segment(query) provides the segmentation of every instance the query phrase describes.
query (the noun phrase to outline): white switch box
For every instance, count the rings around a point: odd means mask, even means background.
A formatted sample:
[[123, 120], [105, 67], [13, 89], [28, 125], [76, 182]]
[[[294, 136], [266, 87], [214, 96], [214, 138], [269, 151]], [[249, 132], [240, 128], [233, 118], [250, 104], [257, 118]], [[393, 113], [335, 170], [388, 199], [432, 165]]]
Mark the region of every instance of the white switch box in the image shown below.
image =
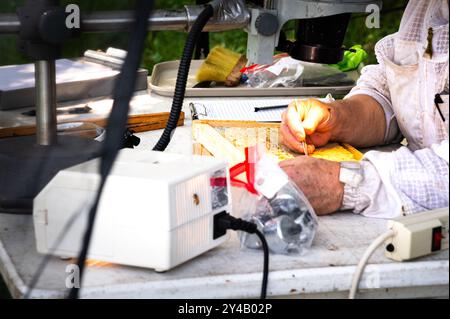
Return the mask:
[[386, 241], [385, 252], [387, 257], [397, 261], [403, 261], [412, 259], [427, 255], [442, 250], [448, 249], [448, 243], [449, 207], [440, 209], [393, 219], [388, 222], [388, 228], [394, 231], [395, 235]]

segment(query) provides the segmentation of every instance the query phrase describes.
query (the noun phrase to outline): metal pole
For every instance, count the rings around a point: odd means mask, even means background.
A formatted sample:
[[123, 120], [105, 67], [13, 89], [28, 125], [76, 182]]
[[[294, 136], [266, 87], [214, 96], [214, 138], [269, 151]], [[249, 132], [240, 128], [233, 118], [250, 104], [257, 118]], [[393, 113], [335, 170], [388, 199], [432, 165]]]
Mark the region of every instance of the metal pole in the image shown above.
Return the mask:
[[[128, 31], [130, 30], [134, 22], [134, 12], [130, 11], [117, 11], [113, 12], [98, 12], [82, 15], [82, 32], [99, 32]], [[188, 15], [186, 9], [181, 9], [173, 11], [161, 10], [156, 10], [149, 19], [149, 29], [155, 31], [163, 30], [172, 31], [187, 31], [189, 24]], [[15, 34], [20, 32], [21, 28], [20, 22], [15, 14], [11, 14], [0, 14], [0, 34]], [[198, 15], [194, 15], [191, 19], [195, 19]]]
[[[82, 15], [82, 28], [83, 32], [96, 32], [119, 31], [126, 31], [130, 30], [134, 22], [135, 16], [134, 12], [130, 11], [118, 11], [114, 12], [98, 12]], [[158, 10], [153, 12], [149, 20], [149, 28], [152, 30], [186, 30], [187, 23], [188, 23], [186, 11], [185, 9], [174, 11]]]
[[[149, 19], [149, 30], [156, 31], [160, 30], [173, 31], [188, 31], [190, 27], [195, 21], [203, 8], [202, 6], [188, 6], [182, 9], [172, 11], [166, 10], [155, 10]], [[130, 11], [117, 11], [113, 12], [98, 12], [82, 15], [82, 32], [100, 32], [129, 31], [134, 23], [134, 12]], [[204, 31], [223, 31], [237, 29], [241, 29], [247, 26], [250, 19], [250, 13], [238, 20], [226, 20], [226, 21], [211, 19], [209, 23], [205, 26]], [[12, 14], [0, 14], [0, 34], [10, 34], [19, 33], [21, 28], [20, 22], [16, 16]]]
[[[203, 9], [203, 6], [185, 6], [185, 8], [171, 11], [169, 10], [157, 10], [153, 12], [149, 19], [149, 30], [154, 31], [162, 30], [171, 31], [188, 31]], [[82, 15], [82, 32], [128, 31], [134, 22], [134, 13], [129, 11], [118, 11], [114, 12], [98, 12]], [[217, 20], [212, 18], [202, 31], [224, 31], [228, 30], [241, 29], [247, 26], [250, 19], [250, 13], [236, 20]]]
[[35, 61], [36, 105], [36, 127], [37, 143], [40, 145], [44, 145], [48, 146], [57, 143], [57, 130], [56, 107], [56, 82], [55, 61]]
[[20, 32], [21, 23], [20, 22], [16, 14], [0, 14], [0, 34], [15, 34]]

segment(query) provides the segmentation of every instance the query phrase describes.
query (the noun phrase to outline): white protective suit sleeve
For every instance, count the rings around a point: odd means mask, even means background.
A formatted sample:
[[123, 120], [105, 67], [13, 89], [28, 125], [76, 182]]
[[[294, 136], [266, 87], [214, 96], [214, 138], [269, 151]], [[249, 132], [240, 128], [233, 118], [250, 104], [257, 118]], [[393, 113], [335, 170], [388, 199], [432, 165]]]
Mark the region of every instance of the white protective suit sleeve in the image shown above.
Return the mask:
[[389, 153], [375, 151], [367, 152], [362, 164], [363, 179], [358, 187], [345, 186], [344, 202], [347, 202], [346, 208], [368, 217], [387, 218], [394, 218], [399, 216], [449, 206], [449, 143], [447, 139], [439, 145], [435, 145], [431, 148], [426, 148], [413, 152], [406, 147], [402, 147], [395, 152]]
[[[348, 209], [366, 216], [381, 218], [392, 218], [431, 209], [449, 206], [449, 162], [448, 158], [449, 148], [448, 139], [438, 144], [412, 152], [408, 147], [403, 147], [392, 153], [373, 151], [367, 153], [362, 163], [361, 173], [363, 177], [357, 185], [345, 184], [344, 197], [342, 209]], [[402, 59], [403, 55], [412, 56], [410, 51], [401, 52], [395, 49], [395, 39], [409, 42], [426, 43], [428, 39], [428, 27], [435, 27], [448, 25], [448, 1], [417, 0], [409, 2], [402, 19], [398, 33], [385, 37], [376, 44], [375, 51], [379, 65], [365, 67], [356, 86], [346, 98], [360, 94], [368, 95], [375, 99], [383, 109], [386, 117], [386, 132], [384, 141], [386, 144], [400, 141], [402, 137], [393, 109], [386, 73], [385, 58], [399, 65], [407, 65], [413, 63]], [[448, 54], [448, 34], [444, 28], [442, 32], [436, 34], [433, 38], [433, 46], [437, 54]], [[446, 79], [444, 91], [448, 92], [448, 63], [437, 63], [435, 69], [437, 78]], [[435, 85], [440, 86], [440, 82]]]
[[361, 74], [357, 82], [357, 84], [345, 98], [345, 99], [356, 95], [368, 95], [377, 101], [383, 109], [386, 119], [386, 131], [384, 139], [385, 144], [397, 143], [401, 141], [402, 135], [398, 126], [391, 103], [389, 89], [387, 85], [385, 67], [382, 62], [383, 60], [380, 55], [381, 52], [384, 48], [382, 43], [389, 40], [387, 37], [378, 43], [375, 48], [375, 52], [378, 58], [379, 64], [366, 66], [362, 69]]

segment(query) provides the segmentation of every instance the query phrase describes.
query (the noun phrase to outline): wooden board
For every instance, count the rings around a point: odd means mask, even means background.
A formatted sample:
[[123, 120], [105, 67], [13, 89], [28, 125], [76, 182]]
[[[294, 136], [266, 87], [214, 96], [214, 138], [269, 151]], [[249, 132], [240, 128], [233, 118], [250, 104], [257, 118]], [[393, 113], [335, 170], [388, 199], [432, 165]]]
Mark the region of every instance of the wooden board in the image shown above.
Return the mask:
[[[160, 113], [130, 115], [128, 119], [128, 123], [127, 127], [137, 133], [141, 132], [161, 129], [165, 128], [170, 113], [166, 112], [162, 112]], [[36, 133], [36, 125], [22, 125], [20, 126], [0, 128], [0, 138], [13, 137], [32, 135]], [[107, 118], [103, 117], [98, 117], [94, 118], [85, 118], [80, 121], [92, 123], [105, 128], [107, 124]], [[182, 111], [178, 122], [178, 126], [184, 125], [184, 120], [185, 116]], [[74, 122], [74, 120], [65, 120], [58, 122], [60, 124]]]
[[[238, 160], [243, 158], [245, 148], [256, 144], [265, 145], [266, 151], [277, 156], [280, 161], [293, 158], [300, 155], [291, 151], [280, 143], [280, 123], [267, 123], [244, 121], [195, 120], [192, 125], [194, 145], [194, 154], [201, 155], [210, 155], [227, 158], [230, 165], [234, 165]], [[358, 161], [362, 159], [363, 154], [353, 147], [344, 143], [331, 143], [319, 149], [309, 156], [336, 161]]]
[[[169, 117], [170, 103], [155, 102], [146, 91], [141, 91], [136, 93], [130, 102], [128, 128], [136, 132], [141, 132], [160, 129], [164, 128]], [[80, 101], [75, 101], [64, 103], [58, 103], [58, 113], [57, 118], [58, 124], [69, 123], [92, 123], [105, 128], [113, 105], [113, 99], [108, 97], [100, 97], [98, 98], [92, 98]], [[36, 129], [35, 125], [37, 117], [29, 115], [29, 111], [35, 111], [34, 107], [7, 111], [0, 111], [0, 138], [31, 135], [35, 134]], [[87, 113], [71, 113], [75, 108], [80, 109], [84, 109], [88, 107], [89, 109]], [[182, 113], [179, 120], [178, 125], [184, 125], [184, 113]]]

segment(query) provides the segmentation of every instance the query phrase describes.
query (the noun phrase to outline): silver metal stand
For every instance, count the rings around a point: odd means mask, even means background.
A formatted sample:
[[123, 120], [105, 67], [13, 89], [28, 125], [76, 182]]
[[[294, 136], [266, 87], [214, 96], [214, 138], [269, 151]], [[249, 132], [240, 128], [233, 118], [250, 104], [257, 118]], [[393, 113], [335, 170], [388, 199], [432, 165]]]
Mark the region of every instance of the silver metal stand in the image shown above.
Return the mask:
[[56, 82], [55, 61], [37, 61], [35, 64], [36, 99], [36, 127], [37, 143], [40, 145], [49, 146], [57, 143], [57, 139], [56, 95]]
[[[160, 30], [169, 31], [188, 31], [204, 8], [204, 6], [186, 6], [182, 9], [175, 10], [171, 11], [167, 10], [155, 10], [149, 18], [149, 30], [156, 31]], [[84, 14], [82, 18], [83, 32], [122, 32], [130, 30], [134, 22], [134, 11], [114, 11], [112, 12], [99, 12]], [[204, 31], [222, 31], [238, 29], [242, 29], [246, 27], [250, 20], [250, 14], [248, 13], [235, 19], [224, 19], [213, 17], [204, 28]], [[0, 34], [15, 34], [20, 32], [21, 28], [21, 24], [16, 15], [8, 13], [0, 13]]]

